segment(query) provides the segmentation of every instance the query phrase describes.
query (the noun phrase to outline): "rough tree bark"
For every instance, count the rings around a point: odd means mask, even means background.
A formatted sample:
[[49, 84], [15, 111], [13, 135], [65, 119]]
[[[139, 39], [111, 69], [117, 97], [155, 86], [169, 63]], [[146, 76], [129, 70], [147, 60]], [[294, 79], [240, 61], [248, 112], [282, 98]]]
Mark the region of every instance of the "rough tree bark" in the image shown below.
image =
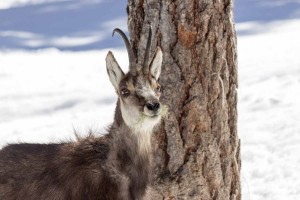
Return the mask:
[[241, 163], [240, 158], [239, 140], [237, 134], [237, 72], [236, 35], [233, 20], [233, 0], [128, 0], [127, 10], [129, 31], [134, 50], [140, 63], [143, 59], [148, 33], [149, 24], [151, 25], [153, 34], [151, 50], [153, 52], [157, 45], [161, 47], [164, 53], [162, 74], [160, 80], [163, 89], [162, 102], [169, 106], [169, 116], [164, 119], [160, 128], [154, 136], [153, 141], [154, 147], [154, 184], [155, 190], [152, 199], [179, 199], [228, 200], [241, 199], [240, 176]]

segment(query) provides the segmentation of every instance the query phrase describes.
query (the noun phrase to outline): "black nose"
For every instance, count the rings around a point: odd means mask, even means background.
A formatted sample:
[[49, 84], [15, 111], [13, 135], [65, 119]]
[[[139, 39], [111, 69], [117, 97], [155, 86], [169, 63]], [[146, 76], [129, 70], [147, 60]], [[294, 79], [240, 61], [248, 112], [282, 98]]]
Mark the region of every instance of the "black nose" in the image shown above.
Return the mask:
[[149, 102], [145, 104], [147, 105], [146, 106], [149, 110], [153, 111], [157, 111], [159, 109], [160, 105], [160, 103], [156, 102]]

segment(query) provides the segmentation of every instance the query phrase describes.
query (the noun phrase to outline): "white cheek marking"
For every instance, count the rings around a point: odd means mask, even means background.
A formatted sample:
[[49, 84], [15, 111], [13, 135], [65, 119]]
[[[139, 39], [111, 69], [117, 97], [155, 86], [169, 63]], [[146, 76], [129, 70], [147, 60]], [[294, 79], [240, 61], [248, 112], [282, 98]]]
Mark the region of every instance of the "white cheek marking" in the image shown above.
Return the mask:
[[135, 126], [135, 124], [137, 124], [139, 118], [139, 114], [140, 115], [138, 110], [137, 107], [133, 106], [125, 106], [123, 102], [121, 100], [121, 111], [122, 117], [124, 121], [129, 128], [131, 128]]

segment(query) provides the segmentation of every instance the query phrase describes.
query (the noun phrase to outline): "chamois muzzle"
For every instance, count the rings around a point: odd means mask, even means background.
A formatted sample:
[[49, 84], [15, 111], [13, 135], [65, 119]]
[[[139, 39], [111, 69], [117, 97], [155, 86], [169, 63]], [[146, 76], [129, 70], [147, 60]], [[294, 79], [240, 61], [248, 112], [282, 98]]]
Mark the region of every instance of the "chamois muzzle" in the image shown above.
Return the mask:
[[144, 114], [145, 114], [150, 117], [155, 117], [160, 115], [161, 113], [161, 105], [159, 101], [157, 100], [153, 100], [151, 101], [147, 101], [144, 106]]
[[147, 101], [146, 106], [150, 111], [157, 111], [160, 107], [160, 103], [158, 102], [148, 102]]

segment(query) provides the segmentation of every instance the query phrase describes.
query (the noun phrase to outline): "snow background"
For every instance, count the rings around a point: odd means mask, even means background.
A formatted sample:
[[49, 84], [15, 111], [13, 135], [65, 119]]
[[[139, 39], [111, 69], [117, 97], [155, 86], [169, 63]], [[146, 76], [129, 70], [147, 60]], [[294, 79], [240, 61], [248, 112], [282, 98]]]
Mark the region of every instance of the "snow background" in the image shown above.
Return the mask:
[[[112, 50], [125, 72], [128, 61], [122, 40], [118, 37], [111, 38], [111, 32], [116, 26], [126, 31], [126, 1], [122, 0], [0, 0], [0, 146], [14, 142], [56, 142], [74, 138], [73, 129], [79, 130], [84, 135], [89, 129], [104, 133], [105, 127], [112, 122], [116, 96], [106, 74], [105, 65], [105, 57], [108, 50]], [[239, 114], [238, 129], [242, 144], [241, 148], [242, 158], [242, 176], [243, 200], [300, 200], [300, 52], [300, 0], [235, 0], [235, 19], [238, 36], [239, 76], [239, 102], [238, 106]]]

